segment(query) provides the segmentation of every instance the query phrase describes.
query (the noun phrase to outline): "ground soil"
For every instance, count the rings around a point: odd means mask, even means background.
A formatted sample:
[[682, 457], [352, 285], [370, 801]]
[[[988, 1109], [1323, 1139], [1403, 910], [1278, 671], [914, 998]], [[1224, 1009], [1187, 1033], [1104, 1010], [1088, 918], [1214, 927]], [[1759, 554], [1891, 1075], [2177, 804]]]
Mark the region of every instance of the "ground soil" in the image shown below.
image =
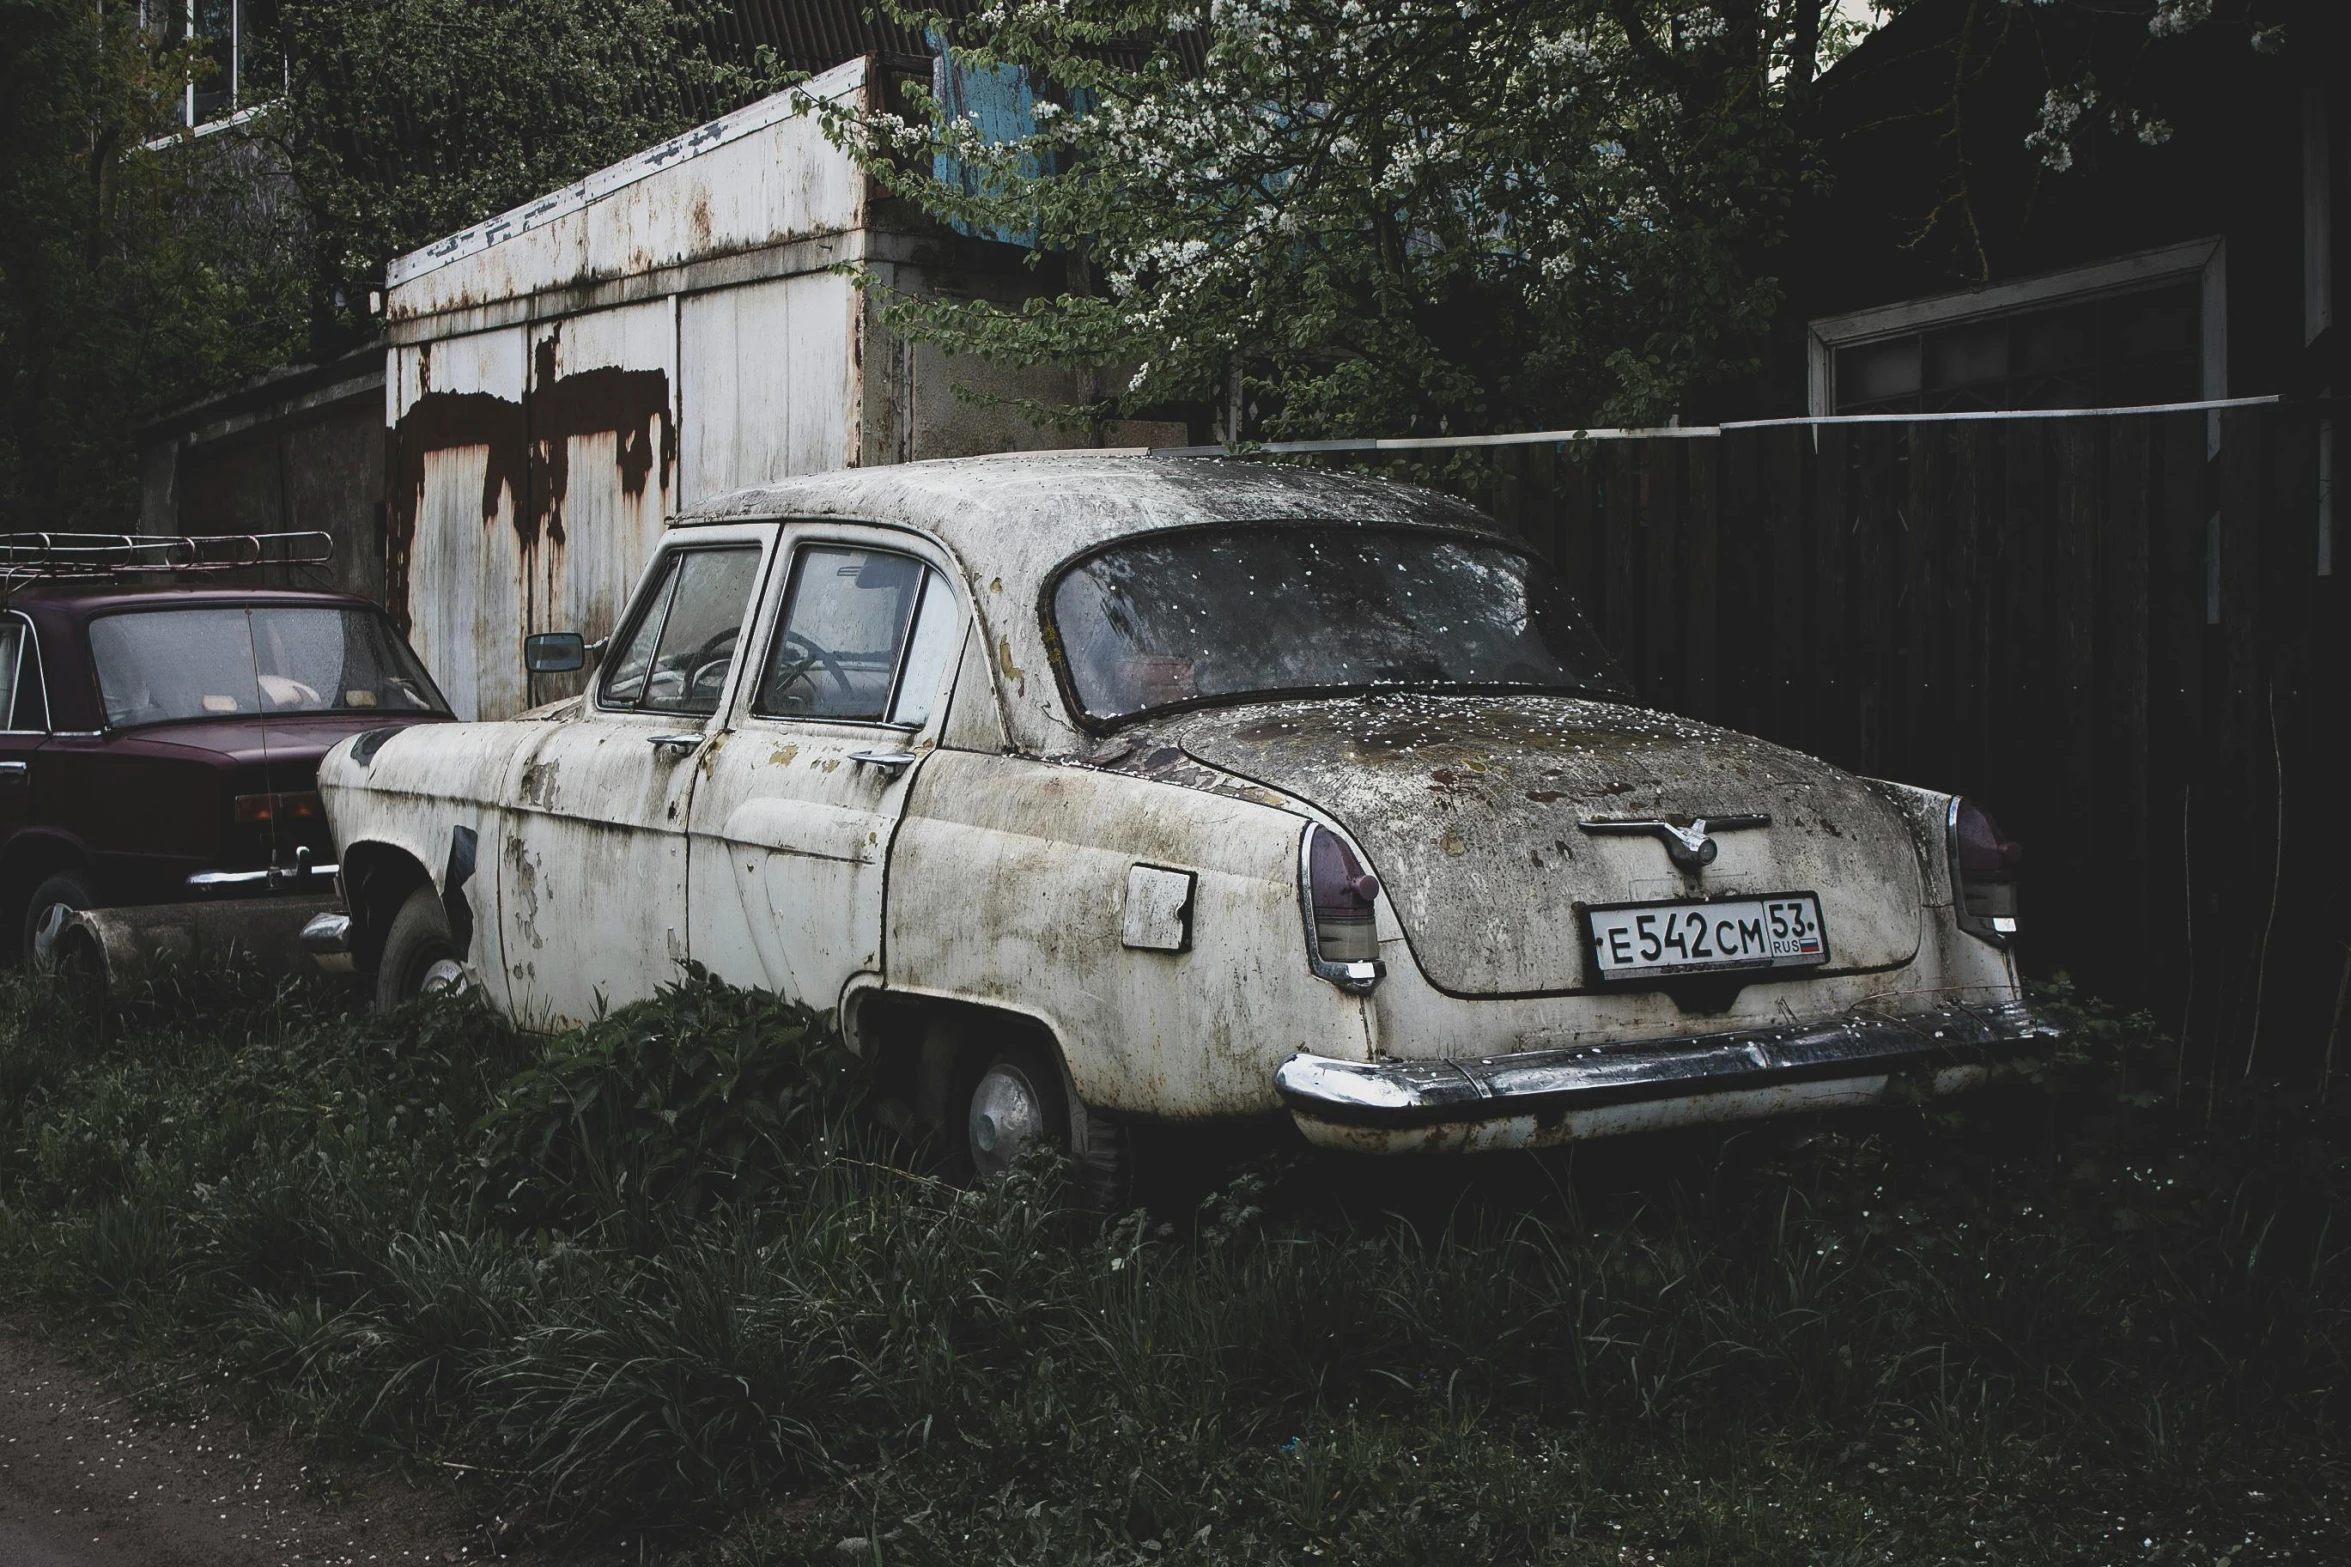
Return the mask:
[[276, 1567], [280, 1564], [347, 1564], [479, 1561], [498, 1558], [497, 1535], [446, 1494], [418, 1486], [385, 1467], [327, 1465], [297, 1444], [257, 1437], [240, 1417], [182, 1394], [169, 1400], [176, 1414], [156, 1417], [24, 1324], [0, 1322], [0, 1567]]

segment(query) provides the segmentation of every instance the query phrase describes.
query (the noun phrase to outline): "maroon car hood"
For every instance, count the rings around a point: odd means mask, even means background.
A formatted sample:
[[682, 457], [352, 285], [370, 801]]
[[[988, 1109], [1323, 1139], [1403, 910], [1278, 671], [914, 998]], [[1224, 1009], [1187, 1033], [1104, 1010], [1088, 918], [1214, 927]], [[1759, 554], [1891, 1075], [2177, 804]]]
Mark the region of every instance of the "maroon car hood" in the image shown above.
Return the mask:
[[408, 713], [311, 715], [264, 718], [243, 717], [148, 726], [122, 731], [119, 738], [138, 742], [143, 748], [173, 749], [222, 757], [241, 763], [280, 762], [305, 759], [315, 762], [330, 748], [349, 736], [375, 729], [445, 721], [440, 715]]

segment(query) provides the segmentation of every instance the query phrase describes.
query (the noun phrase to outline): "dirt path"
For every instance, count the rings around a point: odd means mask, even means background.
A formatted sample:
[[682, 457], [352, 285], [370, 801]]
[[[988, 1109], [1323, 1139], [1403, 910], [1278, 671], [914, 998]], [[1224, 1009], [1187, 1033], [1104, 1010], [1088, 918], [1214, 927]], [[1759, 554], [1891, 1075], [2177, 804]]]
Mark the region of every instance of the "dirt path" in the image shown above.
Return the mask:
[[480, 1561], [496, 1555], [485, 1532], [468, 1526], [448, 1498], [417, 1491], [389, 1473], [337, 1471], [334, 1496], [321, 1496], [305, 1457], [285, 1444], [255, 1440], [244, 1423], [226, 1414], [171, 1423], [150, 1420], [59, 1352], [11, 1326], [0, 1323], [0, 1567], [275, 1567], [279, 1564], [347, 1564]]

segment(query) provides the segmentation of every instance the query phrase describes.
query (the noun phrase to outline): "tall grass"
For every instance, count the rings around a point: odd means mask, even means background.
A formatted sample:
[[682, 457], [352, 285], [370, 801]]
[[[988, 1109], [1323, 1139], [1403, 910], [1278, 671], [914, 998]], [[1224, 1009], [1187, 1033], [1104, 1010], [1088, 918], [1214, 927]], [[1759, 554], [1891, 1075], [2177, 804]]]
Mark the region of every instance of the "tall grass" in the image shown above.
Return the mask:
[[1100, 1223], [1068, 1212], [1049, 1162], [969, 1192], [935, 1180], [902, 1117], [815, 1018], [783, 1003], [698, 982], [555, 1041], [522, 1040], [456, 1002], [383, 1022], [347, 1014], [330, 995], [237, 980], [166, 998], [102, 1042], [37, 988], [0, 989], [0, 1262], [20, 1308], [96, 1317], [123, 1340], [220, 1361], [267, 1419], [455, 1463], [569, 1536], [658, 1525], [670, 1547], [728, 1561], [2235, 1562], [2338, 1559], [2346, 1521], [2351, 1279], [2342, 1142], [2278, 1107], [2247, 1100], [2222, 1134], [2190, 1142], [2130, 1091], [2148, 1041], [2107, 1023], [2049, 1077], [1956, 1111], [1920, 1107], [1828, 1124], [1802, 1139], [1754, 1132], [1661, 1139], [1562, 1158], [1395, 1167], [1272, 1155], [1206, 1197]]

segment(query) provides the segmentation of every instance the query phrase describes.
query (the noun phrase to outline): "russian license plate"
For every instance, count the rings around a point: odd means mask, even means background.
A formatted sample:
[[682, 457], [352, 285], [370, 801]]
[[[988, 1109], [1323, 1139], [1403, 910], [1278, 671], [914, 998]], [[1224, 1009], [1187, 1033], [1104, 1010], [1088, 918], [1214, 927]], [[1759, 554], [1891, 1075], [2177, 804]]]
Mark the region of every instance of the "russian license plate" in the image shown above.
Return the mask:
[[1807, 891], [1748, 899], [1620, 905], [1587, 910], [1588, 928], [1600, 979], [1610, 981], [1700, 973], [1813, 966], [1827, 962], [1828, 946], [1817, 896]]

